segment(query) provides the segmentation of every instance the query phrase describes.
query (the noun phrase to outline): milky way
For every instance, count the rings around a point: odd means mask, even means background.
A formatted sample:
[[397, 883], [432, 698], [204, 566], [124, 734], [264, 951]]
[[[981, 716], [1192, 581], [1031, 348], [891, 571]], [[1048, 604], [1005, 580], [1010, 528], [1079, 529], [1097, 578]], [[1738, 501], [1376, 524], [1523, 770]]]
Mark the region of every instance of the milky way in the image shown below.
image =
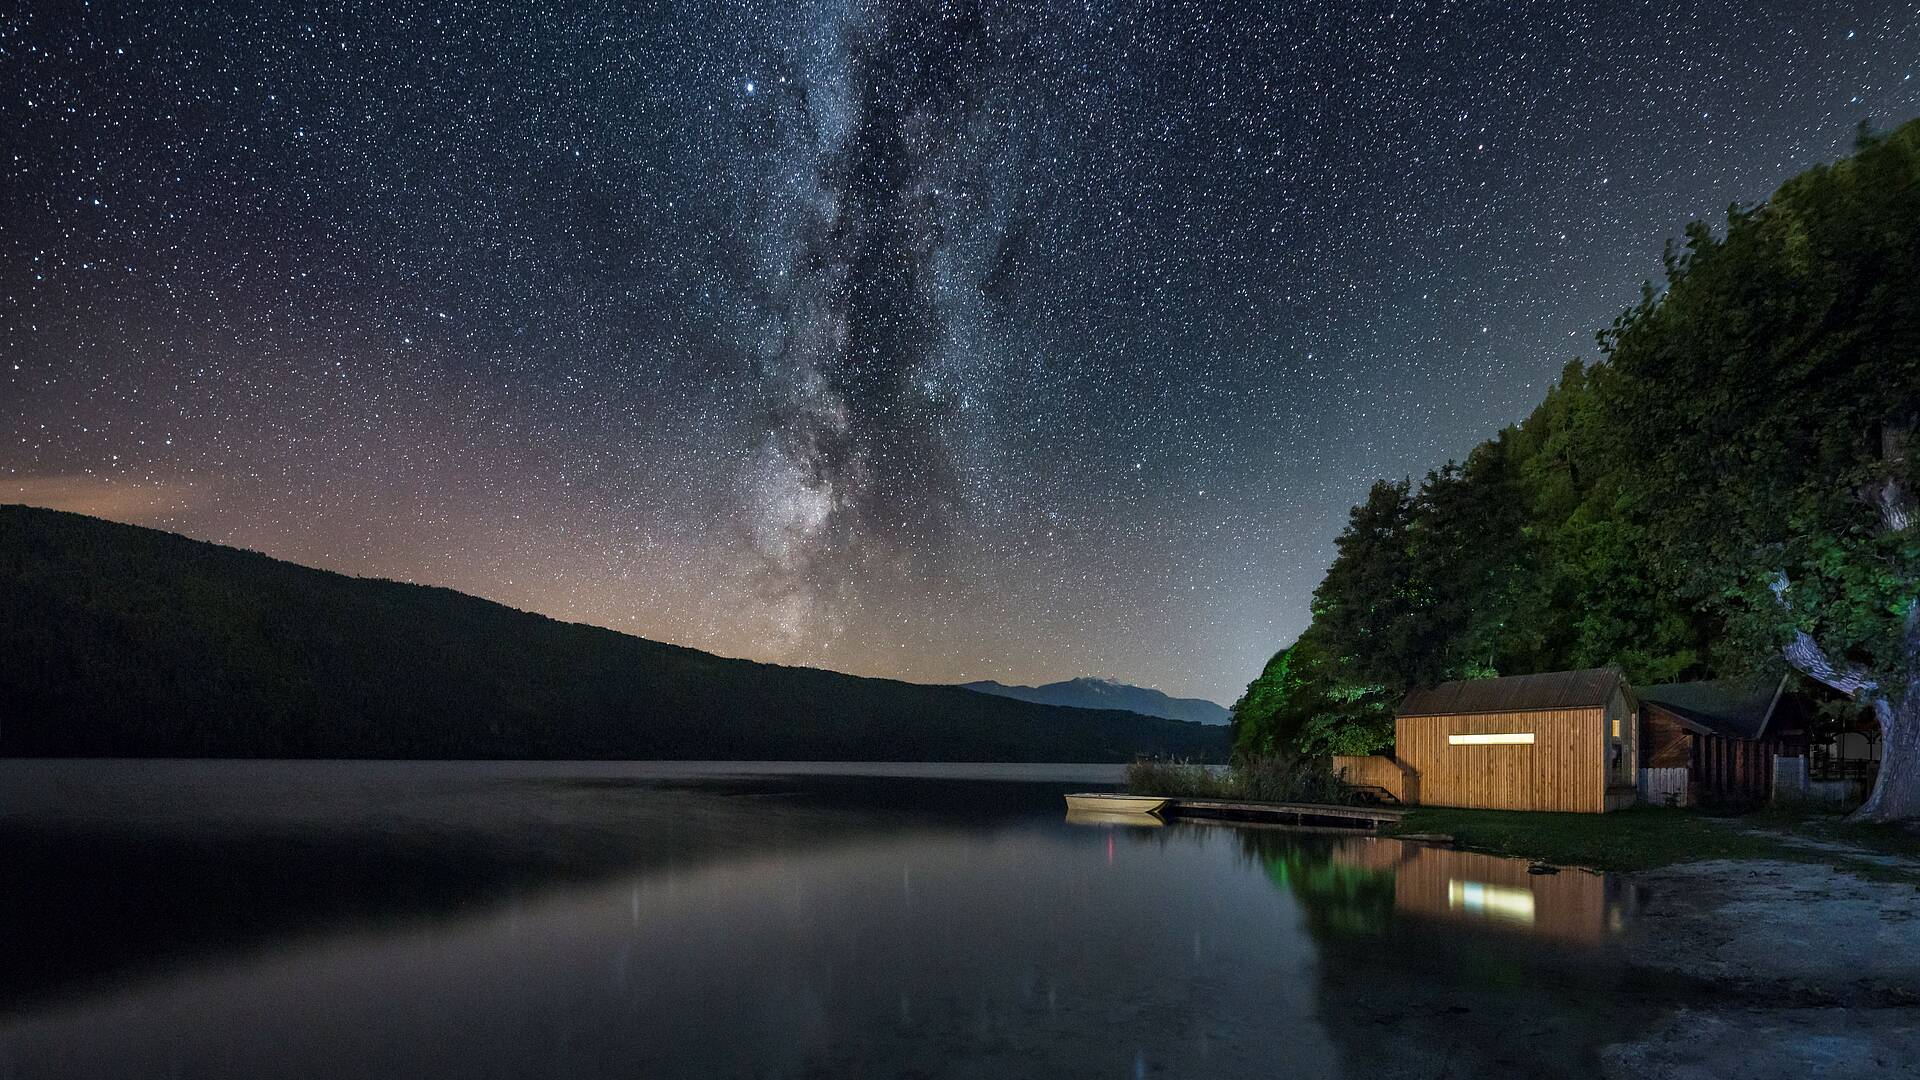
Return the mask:
[[1884, 126], [1920, 114], [1920, 8], [1910, 3], [1754, 4], [721, 3], [628, 7], [480, 3], [323, 9], [271, 4], [30, 4], [0, 21], [0, 495], [101, 513], [335, 569], [442, 584], [538, 611], [730, 653], [916, 679], [1038, 681], [1096, 673], [1226, 700], [1299, 628], [1344, 516], [1374, 477], [1423, 473], [1521, 415], [1652, 274], [1665, 238], [1846, 149], [1860, 119]]
[[769, 318], [753, 348], [771, 397], [769, 430], [747, 477], [749, 530], [762, 566], [772, 645], [778, 652], [818, 652], [838, 634], [840, 597], [833, 590], [859, 573], [868, 582], [872, 563], [939, 553], [958, 495], [955, 428], [964, 421], [971, 384], [985, 377], [967, 346], [968, 298], [985, 285], [961, 254], [994, 208], [995, 153], [1007, 144], [1008, 119], [985, 107], [1013, 38], [995, 34], [978, 12], [940, 4], [833, 8], [812, 13], [811, 35], [779, 74], [742, 89], [769, 98], [769, 159], [776, 162], [761, 213], [766, 252], [756, 268]]

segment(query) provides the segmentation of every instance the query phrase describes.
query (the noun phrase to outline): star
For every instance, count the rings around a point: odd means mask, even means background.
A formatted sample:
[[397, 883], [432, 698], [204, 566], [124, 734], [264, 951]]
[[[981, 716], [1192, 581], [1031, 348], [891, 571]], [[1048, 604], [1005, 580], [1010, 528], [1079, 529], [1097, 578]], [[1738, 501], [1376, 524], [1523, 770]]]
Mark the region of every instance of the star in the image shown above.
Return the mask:
[[1755, 15], [1734, 0], [1707, 0], [1674, 23], [1545, 0], [1518, 21], [1488, 9], [1222, 3], [1123, 7], [1089, 20], [1073, 5], [905, 0], [885, 7], [736, 2], [606, 13], [478, 0], [421, 20], [395, 8], [352, 19], [213, 0], [207, 14], [157, 0], [127, 0], [106, 21], [60, 5], [0, 19], [15, 125], [0, 170], [0, 475], [76, 484], [118, 474], [192, 494], [151, 524], [334, 569], [448, 586], [544, 613], [719, 652], [886, 676], [1040, 683], [1106, 670], [1172, 692], [1228, 700], [1300, 629], [1348, 512], [1375, 479], [1423, 475], [1528, 413], [1563, 364], [1658, 276], [1661, 241], [1710, 208], [1762, 199], [1789, 175], [1846, 153], [1861, 118], [1881, 128], [1920, 114], [1920, 22], [1888, 0]]

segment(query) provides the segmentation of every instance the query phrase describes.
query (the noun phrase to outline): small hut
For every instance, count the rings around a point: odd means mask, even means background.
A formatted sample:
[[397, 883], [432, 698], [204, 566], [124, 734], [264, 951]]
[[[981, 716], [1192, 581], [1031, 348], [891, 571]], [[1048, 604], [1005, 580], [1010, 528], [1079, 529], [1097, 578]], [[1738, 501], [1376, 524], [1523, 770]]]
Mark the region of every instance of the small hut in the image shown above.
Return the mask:
[[1634, 803], [1637, 731], [1634, 696], [1618, 670], [1598, 669], [1450, 682], [1408, 693], [1396, 715], [1395, 759], [1410, 777], [1407, 801], [1430, 805], [1502, 809], [1601, 812]]

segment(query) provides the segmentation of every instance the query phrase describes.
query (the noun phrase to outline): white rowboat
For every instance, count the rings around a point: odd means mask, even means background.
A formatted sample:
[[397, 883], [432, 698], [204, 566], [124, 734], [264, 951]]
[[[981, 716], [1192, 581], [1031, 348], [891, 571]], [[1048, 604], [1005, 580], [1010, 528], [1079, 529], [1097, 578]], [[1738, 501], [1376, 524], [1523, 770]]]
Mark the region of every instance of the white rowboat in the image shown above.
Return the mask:
[[1170, 800], [1166, 797], [1128, 795], [1117, 793], [1080, 793], [1065, 795], [1068, 810], [1108, 814], [1156, 815]]

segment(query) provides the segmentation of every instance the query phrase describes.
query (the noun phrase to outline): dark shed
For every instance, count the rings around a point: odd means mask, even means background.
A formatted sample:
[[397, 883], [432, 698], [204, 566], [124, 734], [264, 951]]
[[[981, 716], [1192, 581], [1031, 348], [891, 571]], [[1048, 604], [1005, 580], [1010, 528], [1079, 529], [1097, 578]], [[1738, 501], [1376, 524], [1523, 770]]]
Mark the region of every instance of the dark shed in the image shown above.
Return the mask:
[[1641, 768], [1648, 770], [1686, 770], [1686, 802], [1758, 802], [1770, 797], [1774, 757], [1795, 755], [1804, 751], [1806, 720], [1804, 704], [1786, 692], [1787, 678], [1783, 675], [1764, 674], [1747, 677], [1639, 687]]

